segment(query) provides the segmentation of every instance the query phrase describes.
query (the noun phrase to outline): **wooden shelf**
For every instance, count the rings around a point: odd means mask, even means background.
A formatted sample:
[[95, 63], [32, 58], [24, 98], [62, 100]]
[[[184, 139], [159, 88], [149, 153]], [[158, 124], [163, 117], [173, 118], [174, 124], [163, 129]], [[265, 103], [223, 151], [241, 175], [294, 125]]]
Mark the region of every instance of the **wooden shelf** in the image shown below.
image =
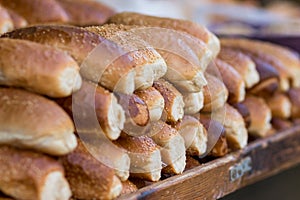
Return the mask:
[[[240, 188], [264, 179], [300, 163], [300, 126], [297, 126], [290, 129], [267, 138], [258, 140], [250, 144], [244, 149], [230, 154], [222, 158], [217, 159], [185, 172], [181, 175], [177, 175], [143, 188], [136, 192], [128, 195], [122, 196], [118, 199], [160, 199], [169, 198], [181, 199], [186, 198], [191, 199], [195, 198], [200, 199], [217, 199], [235, 191]], [[240, 173], [241, 177], [234, 180], [233, 173], [234, 169], [239, 170], [246, 160], [252, 169], [244, 173]]]

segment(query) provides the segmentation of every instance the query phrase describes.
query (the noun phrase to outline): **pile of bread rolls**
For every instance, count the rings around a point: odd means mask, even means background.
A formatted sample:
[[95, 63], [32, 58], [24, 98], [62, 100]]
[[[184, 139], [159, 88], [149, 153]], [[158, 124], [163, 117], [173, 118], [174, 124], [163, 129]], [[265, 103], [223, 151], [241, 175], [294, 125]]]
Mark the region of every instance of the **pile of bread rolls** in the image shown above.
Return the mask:
[[[0, 35], [0, 138], [0, 191], [5, 195], [18, 199], [69, 199], [71, 196], [76, 199], [113, 199], [122, 194], [133, 192], [139, 188], [163, 178], [182, 173], [186, 170], [198, 166], [204, 157], [219, 157], [236, 150], [244, 148], [248, 142], [248, 136], [252, 138], [265, 137], [299, 123], [300, 113], [300, 102], [298, 98], [300, 94], [300, 63], [298, 54], [284, 47], [268, 43], [244, 39], [219, 39], [205, 28], [200, 25], [189, 21], [148, 16], [136, 13], [118, 13], [107, 19], [105, 25], [81, 27], [58, 25], [37, 25], [19, 29]], [[73, 7], [63, 6], [70, 1], [64, 0], [48, 1], [44, 5], [56, 2], [70, 13], [83, 1], [75, 0]], [[78, 16], [73, 24], [83, 25], [103, 23], [99, 21], [84, 21], [86, 16]], [[21, 8], [12, 6], [11, 1], [0, 0], [0, 4], [21, 15]], [[44, 23], [44, 21], [30, 21], [29, 18], [42, 20], [37, 16], [33, 16], [24, 11], [23, 16], [29, 23]]]

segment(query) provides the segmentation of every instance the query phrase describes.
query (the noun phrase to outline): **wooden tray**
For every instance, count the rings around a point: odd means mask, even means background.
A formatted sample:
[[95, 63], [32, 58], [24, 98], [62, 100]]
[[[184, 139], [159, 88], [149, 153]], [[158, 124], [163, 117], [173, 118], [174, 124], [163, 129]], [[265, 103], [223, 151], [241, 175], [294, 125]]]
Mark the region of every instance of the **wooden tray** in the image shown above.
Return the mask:
[[118, 199], [162, 199], [166, 198], [171, 199], [181, 199], [185, 198], [192, 199], [217, 199], [235, 191], [238, 189], [266, 178], [298, 164], [300, 163], [300, 126], [295, 126], [295, 127], [264, 139], [260, 139], [251, 143], [244, 149], [230, 154], [222, 158], [217, 159], [185, 172], [181, 175], [174, 176], [141, 189], [135, 193], [122, 196]]

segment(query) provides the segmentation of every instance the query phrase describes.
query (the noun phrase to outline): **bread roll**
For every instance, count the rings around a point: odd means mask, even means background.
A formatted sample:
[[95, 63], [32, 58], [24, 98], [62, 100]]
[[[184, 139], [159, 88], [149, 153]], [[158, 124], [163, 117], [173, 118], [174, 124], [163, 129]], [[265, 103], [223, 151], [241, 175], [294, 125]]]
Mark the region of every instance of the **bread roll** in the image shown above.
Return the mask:
[[116, 142], [116, 144], [123, 148], [127, 151], [131, 161], [130, 169], [131, 177], [135, 177], [143, 179], [150, 181], [157, 181], [160, 179], [162, 166], [160, 149], [154, 142], [152, 139], [146, 136], [134, 137], [128, 136], [124, 133]]
[[[63, 23], [68, 21], [68, 16], [61, 6], [54, 0], [42, 0], [44, 1], [36, 0], [0, 0], [0, 4], [4, 5], [3, 6], [15, 11], [16, 12], [21, 16], [25, 18], [30, 24], [47, 23], [51, 22], [52, 23], [54, 22], [59, 23]], [[47, 14], [45, 14], [45, 11], [47, 11]]]
[[173, 128], [169, 125], [164, 122], [160, 121], [157, 122], [152, 125], [151, 136], [151, 137], [155, 143], [159, 145], [161, 150], [160, 149], [161, 153], [162, 161], [165, 166], [163, 169], [163, 173], [172, 174], [180, 174], [184, 171], [185, 165], [186, 156], [185, 151], [185, 142], [184, 140], [177, 130]]
[[158, 90], [157, 90], [153, 87], [151, 87], [145, 90], [137, 91], [134, 93], [145, 102], [149, 111], [150, 121], [153, 122], [157, 121], [161, 118], [164, 108], [165, 104], [164, 101], [164, 97], [160, 94]]
[[280, 131], [288, 129], [292, 127], [293, 125], [294, 124], [290, 121], [285, 119], [273, 117], [271, 121], [272, 125], [272, 126], [276, 131]]
[[0, 5], [0, 34], [2, 34], [9, 31], [13, 30], [14, 26], [13, 22], [7, 10]]
[[154, 80], [156, 80], [161, 77], [166, 73], [167, 68], [166, 64], [164, 60], [157, 51], [143, 40], [134, 34], [129, 32], [126, 28], [121, 25], [108, 24], [108, 25], [101, 26], [87, 27], [86, 29], [114, 42], [120, 46], [124, 50], [124, 54], [127, 54], [132, 60], [133, 65], [136, 72], [135, 83], [135, 89], [145, 89], [152, 86]]
[[65, 11], [67, 14], [69, 18], [68, 23], [81, 26], [92, 25], [99, 25], [104, 23], [108, 18], [114, 14], [114, 11], [110, 8], [99, 2], [92, 0], [56, 0], [62, 7]]
[[219, 59], [215, 59], [208, 68], [207, 72], [213, 74], [212, 70], [215, 70], [211, 68], [216, 68], [216, 70], [219, 70], [220, 78], [220, 80], [224, 83], [228, 90], [229, 94], [228, 102], [231, 103], [237, 103], [243, 101], [245, 97], [246, 92], [245, 89], [245, 83], [243, 79], [239, 73], [230, 65]]
[[215, 120], [211, 118], [212, 116], [200, 114], [199, 119], [208, 133], [207, 151], [205, 155], [209, 155], [213, 157], [221, 157], [226, 155], [229, 151], [229, 150], [225, 134], [225, 128], [222, 124]]
[[270, 123], [272, 116], [271, 111], [270, 109], [262, 98], [251, 96], [247, 96], [244, 102], [243, 102], [249, 110], [251, 119], [251, 124], [249, 128], [248, 127], [249, 134], [255, 137], [266, 137], [268, 134], [268, 132], [271, 128], [271, 123]]
[[45, 44], [56, 47], [67, 52], [74, 57], [75, 60], [80, 64], [81, 68], [80, 73], [87, 79], [100, 84], [104, 87], [110, 90], [130, 94], [134, 92], [134, 83], [135, 73], [133, 69], [134, 67], [130, 57], [123, 52], [114, 42], [107, 40], [94, 33], [88, 31], [81, 28], [70, 26], [64, 26], [50, 25], [48, 26], [37, 26], [19, 29], [1, 36], [6, 37], [15, 38], [33, 41], [38, 43]]
[[33, 149], [45, 153], [53, 155], [63, 155], [69, 153], [74, 150], [77, 145], [76, 138], [74, 134], [74, 127], [73, 123], [67, 114], [56, 104], [52, 101], [45, 98], [29, 92], [17, 89], [4, 88], [0, 88], [0, 144], [5, 144], [18, 147], [19, 148]]
[[122, 195], [124, 195], [132, 193], [137, 191], [138, 190], [137, 186], [133, 183], [131, 181], [127, 180], [127, 181], [122, 182], [122, 189], [123, 187], [121, 194]]
[[250, 128], [249, 127], [251, 123], [251, 119], [249, 110], [246, 106], [246, 105], [242, 103], [239, 103], [231, 105], [240, 113], [244, 120], [246, 128]]
[[121, 182], [115, 175], [114, 170], [105, 165], [98, 160], [96, 160], [94, 156], [87, 151], [89, 150], [85, 148], [82, 142], [78, 141], [78, 145], [76, 149], [71, 153], [61, 158], [60, 159], [65, 169], [66, 173], [66, 177], [70, 185], [72, 192], [74, 198], [81, 199], [111, 199], [115, 198], [120, 195], [122, 190], [122, 186]]
[[27, 199], [50, 200], [57, 200], [55, 199], [68, 200], [71, 196], [71, 192], [67, 181], [65, 180], [63, 167], [55, 160], [42, 154], [30, 151], [16, 149], [11, 147], [1, 146], [0, 149], [0, 164], [1, 168], [0, 173], [1, 177], [0, 182], [0, 190], [6, 194], [20, 200]]
[[173, 85], [162, 79], [159, 80], [154, 82], [153, 87], [160, 92], [160, 93], [164, 98], [165, 105], [163, 114], [167, 121], [170, 122], [176, 122], [181, 119], [183, 118], [184, 112], [184, 104], [183, 97]]
[[158, 27], [177, 30], [182, 32], [187, 33], [201, 40], [206, 44], [215, 57], [217, 55], [220, 49], [220, 43], [217, 37], [210, 32], [204, 27], [198, 24], [191, 21], [159, 17], [149, 16], [137, 13], [123, 12], [124, 13], [119, 13], [113, 16], [109, 19], [108, 23], [122, 24], [127, 25], [135, 25], [153, 27]]
[[209, 112], [220, 109], [221, 108], [224, 106], [228, 98], [228, 91], [226, 87], [222, 81], [215, 77], [209, 74], [206, 74], [205, 76], [207, 80], [208, 84], [207, 85], [203, 87], [204, 101], [204, 106], [202, 110], [204, 112]]
[[272, 117], [274, 117], [286, 119], [290, 117], [291, 115], [292, 106], [290, 101], [288, 97], [285, 94], [281, 93], [276, 93], [265, 100], [271, 110], [272, 114]]
[[179, 122], [175, 125], [175, 127], [183, 138], [185, 142], [185, 146], [187, 155], [194, 156], [200, 156], [206, 153], [207, 145], [207, 131], [199, 121], [199, 120], [193, 117], [189, 116], [184, 116], [184, 118]]
[[13, 25], [15, 29], [22, 28], [28, 25], [27, 21], [22, 17], [15, 12], [9, 9], [7, 9], [8, 12], [13, 23]]
[[[280, 88], [283, 92], [289, 89], [290, 85], [289, 81], [298, 82], [297, 78], [300, 74], [300, 70], [298, 69], [299, 63], [299, 59], [294, 59], [295, 55], [294, 55], [286, 49], [277, 45], [265, 42], [258, 41], [245, 39], [221, 39], [222, 46], [229, 47], [242, 50], [243, 51], [249, 52], [254, 55], [267, 62], [274, 66], [275, 69], [278, 70], [280, 77]], [[298, 84], [295, 85], [299, 86]]]
[[[226, 105], [222, 108], [209, 115], [210, 116], [214, 119], [225, 126], [225, 133], [226, 139], [228, 143], [229, 148], [234, 149], [240, 149], [244, 148], [247, 144], [248, 139], [248, 135], [243, 118], [238, 111], [228, 104], [224, 104]], [[199, 116], [201, 117], [205, 114], [203, 114]]]
[[62, 51], [54, 48], [42, 45], [27, 41], [5, 38], [1, 38], [0, 41], [0, 84], [9, 86], [22, 87], [29, 90], [52, 97], [63, 97], [71, 95], [73, 91], [75, 91], [79, 89], [81, 85], [81, 78], [79, 74], [79, 67], [77, 64], [69, 55]]
[[201, 91], [197, 93], [187, 93], [183, 94], [184, 105], [184, 113], [188, 115], [192, 115], [197, 113], [203, 108], [204, 104], [204, 96], [203, 91]]
[[115, 96], [111, 93], [100, 86], [98, 86], [93, 83], [87, 81], [83, 81], [82, 87], [77, 93], [72, 96], [74, 97], [69, 97], [64, 99], [60, 99], [57, 101], [69, 114], [69, 115], [73, 116], [73, 111], [72, 107], [74, 108], [75, 106], [83, 112], [86, 112], [87, 117], [94, 117], [91, 112], [95, 113], [102, 130], [108, 139], [115, 140], [120, 136], [121, 131], [124, 127], [125, 119], [125, 114], [123, 108], [119, 105]]
[[262, 96], [267, 96], [271, 95], [276, 91], [279, 89], [279, 74], [277, 70], [271, 65], [265, 61], [257, 57], [251, 55], [251, 59], [255, 62], [257, 71], [258, 71], [260, 79], [259, 82], [250, 89], [249, 92], [255, 95]]
[[244, 81], [247, 88], [251, 88], [251, 87], [259, 82], [259, 75], [256, 69], [255, 63], [252, 61], [250, 57], [237, 50], [236, 50], [229, 48], [221, 48], [221, 50], [219, 54], [218, 53], [218, 58], [227, 63], [231, 66], [240, 74]]
[[300, 118], [300, 101], [299, 97], [300, 93], [300, 88], [293, 88], [289, 90], [287, 94], [292, 104], [292, 107], [291, 118], [295, 119], [296, 118]]

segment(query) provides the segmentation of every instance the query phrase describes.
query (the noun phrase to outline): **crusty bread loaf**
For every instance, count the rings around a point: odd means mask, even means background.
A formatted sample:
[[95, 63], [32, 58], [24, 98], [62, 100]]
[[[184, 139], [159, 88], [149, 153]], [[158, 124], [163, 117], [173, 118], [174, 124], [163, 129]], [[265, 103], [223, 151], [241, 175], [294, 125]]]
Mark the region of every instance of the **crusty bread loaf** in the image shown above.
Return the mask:
[[108, 25], [101, 26], [87, 27], [85, 29], [100, 35], [100, 36], [112, 41], [119, 45], [123, 50], [126, 55], [130, 56], [132, 62], [134, 66], [134, 70], [136, 71], [135, 84], [135, 89], [145, 89], [152, 86], [154, 80], [162, 77], [166, 72], [167, 66], [164, 60], [157, 51], [143, 40], [136, 35], [128, 31], [127, 32], [127, 28], [121, 25], [107, 24]]
[[150, 121], [153, 122], [157, 121], [161, 118], [164, 108], [165, 105], [163, 96], [160, 93], [160, 92], [153, 87], [151, 87], [144, 90], [136, 91], [135, 94], [139, 97], [145, 102], [147, 106], [149, 111]]
[[255, 63], [252, 61], [250, 57], [237, 50], [236, 50], [224, 47], [226, 48], [221, 48], [221, 50], [219, 54], [218, 53], [218, 58], [227, 63], [231, 66], [240, 74], [244, 81], [247, 88], [251, 88], [251, 87], [259, 82], [259, 75], [256, 69]]
[[111, 199], [115, 198], [120, 195], [122, 189], [122, 185], [119, 179], [115, 175], [114, 170], [105, 165], [98, 160], [91, 154], [89, 152], [81, 141], [78, 140], [78, 146], [74, 151], [60, 159], [65, 169], [66, 177], [70, 185], [72, 192], [74, 198], [81, 199]]
[[10, 15], [9, 16], [9, 12], [6, 9], [1, 6], [1, 3], [0, 6], [0, 34], [2, 34], [6, 32], [11, 31], [14, 27], [14, 25]]
[[272, 114], [272, 117], [287, 119], [291, 116], [292, 105], [290, 100], [289, 99], [285, 94], [281, 93], [275, 93], [275, 94], [266, 98], [266, 102], [271, 110]]
[[154, 141], [154, 142], [160, 146], [161, 150], [160, 149], [161, 153], [162, 161], [166, 166], [163, 169], [163, 173], [172, 174], [180, 174], [184, 171], [185, 165], [186, 156], [185, 151], [185, 142], [184, 140], [177, 130], [173, 128], [169, 125], [164, 122], [160, 121], [159, 121], [155, 123], [154, 122], [151, 130], [151, 137]]
[[9, 86], [22, 87], [26, 89], [52, 97], [63, 97], [71, 95], [73, 91], [75, 91], [79, 89], [81, 85], [81, 78], [79, 74], [79, 67], [75, 61], [69, 55], [62, 51], [55, 48], [43, 45], [28, 41], [18, 40], [19, 39], [0, 38], [0, 84]]
[[300, 118], [300, 97], [299, 99], [300, 93], [300, 88], [293, 88], [289, 90], [287, 94], [292, 104], [292, 107], [291, 118], [296, 119], [296, 118]]
[[[54, 0], [42, 0], [44, 1], [36, 0], [0, 0], [0, 4], [4, 5], [3, 6], [15, 11], [16, 12], [21, 16], [25, 18], [30, 24], [47, 23], [51, 22], [62, 23], [67, 22], [68, 20], [68, 16], [61, 6]], [[47, 12], [47, 14], [44, 13]]]
[[181, 95], [183, 95], [184, 105], [184, 113], [187, 115], [192, 115], [197, 113], [203, 108], [204, 104], [204, 96], [203, 91], [201, 91], [197, 93], [185, 93]]
[[65, 180], [63, 167], [55, 160], [42, 154], [25, 150], [21, 150], [6, 146], [0, 146], [0, 164], [1, 168], [0, 173], [1, 177], [0, 182], [0, 190], [6, 194], [20, 200], [32, 199], [43, 200], [68, 200], [71, 196], [71, 192], [67, 181]]
[[269, 135], [269, 132], [271, 128], [271, 123], [270, 123], [272, 116], [271, 111], [267, 104], [266, 103], [262, 98], [252, 96], [248, 95], [243, 103], [244, 104], [245, 104], [248, 109], [250, 113], [251, 123], [250, 127], [248, 129], [249, 134], [255, 137], [265, 137]]
[[70, 116], [76, 115], [78, 113], [73, 113], [73, 110], [80, 112], [85, 112], [87, 117], [85, 120], [88, 120], [88, 117], [93, 117], [95, 112], [98, 121], [102, 130], [108, 139], [115, 140], [120, 136], [121, 131], [124, 127], [125, 117], [124, 111], [117, 101], [116, 97], [111, 93], [100, 86], [98, 86], [95, 84], [87, 81], [83, 81], [82, 88], [71, 97], [66, 98], [57, 100], [57, 103], [61, 106], [67, 111]]
[[207, 72], [214, 75], [214, 71], [217, 69], [219, 74], [215, 77], [217, 77], [224, 83], [228, 90], [229, 94], [228, 102], [231, 103], [237, 103], [243, 101], [245, 97], [246, 92], [245, 83], [243, 79], [239, 73], [230, 65], [223, 61], [219, 59], [215, 59], [208, 68]]
[[204, 101], [204, 106], [202, 110], [204, 112], [210, 112], [216, 110], [217, 110], [223, 107], [227, 101], [228, 97], [228, 91], [226, 87], [223, 82], [214, 76], [209, 74], [205, 74], [208, 84], [207, 85], [203, 87]]
[[183, 32], [187, 33], [201, 40], [205, 43], [215, 56], [217, 55], [220, 49], [220, 43], [217, 37], [210, 32], [204, 27], [198, 24], [191, 21], [159, 17], [149, 16], [137, 13], [123, 12], [124, 13], [119, 13], [113, 16], [109, 19], [108, 23], [122, 24], [129, 25], [135, 25], [153, 27], [159, 27], [163, 28], [172, 29]]
[[73, 123], [67, 114], [54, 102], [43, 97], [23, 90], [7, 88], [0, 88], [0, 144], [5, 144], [21, 148], [32, 149], [53, 155], [64, 155], [74, 150], [77, 144], [75, 135], [74, 134], [74, 127]]
[[150, 181], [157, 181], [160, 179], [161, 175], [162, 164], [161, 159], [161, 155], [159, 147], [152, 139], [146, 136], [134, 137], [129, 136], [124, 133], [115, 143], [119, 146], [123, 148], [127, 151], [131, 161], [130, 169], [131, 177], [135, 177], [143, 179]]
[[183, 138], [185, 142], [186, 154], [192, 156], [202, 156], [205, 152], [206, 154], [207, 146], [207, 131], [199, 121], [199, 120], [193, 117], [189, 116], [184, 116], [184, 118], [179, 122], [175, 125], [175, 127]]
[[133, 93], [135, 85], [134, 86], [135, 73], [133, 70], [133, 64], [128, 55], [124, 55], [124, 52], [113, 42], [105, 39], [96, 34], [80, 28], [71, 26], [43, 25], [45, 26], [35, 26], [16, 30], [1, 36], [6, 37], [28, 40], [56, 47], [67, 52], [74, 57], [75, 60], [80, 64], [81, 68], [80, 73], [87, 79], [100, 84], [104, 87], [110, 90], [129, 94]]
[[28, 25], [27, 21], [22, 17], [18, 14], [12, 10], [11, 9], [7, 9], [8, 12], [13, 23], [13, 25], [15, 29], [22, 28]]
[[114, 14], [114, 11], [110, 8], [99, 2], [94, 0], [56, 0], [62, 7], [65, 11], [67, 14], [69, 18], [68, 23], [81, 26], [92, 25], [98, 25], [102, 24], [107, 21], [108, 18]]
[[163, 114], [164, 115], [163, 117], [169, 122], [176, 122], [181, 119], [183, 118], [184, 112], [184, 104], [183, 97], [173, 85], [162, 79], [159, 80], [154, 82], [154, 83], [153, 87], [161, 93], [161, 94], [164, 98], [165, 106]]
[[[286, 49], [282, 48], [277, 45], [265, 42], [258, 41], [245, 39], [230, 39], [226, 38], [221, 40], [222, 46], [238, 49], [248, 52], [273, 65], [274, 68], [278, 70], [280, 77], [280, 88], [282, 91], [286, 91], [289, 89], [290, 85], [289, 81], [291, 80], [295, 83], [298, 82], [297, 78], [300, 74], [299, 63], [299, 59], [294, 59], [294, 55]], [[299, 86], [298, 83], [294, 86]]]

